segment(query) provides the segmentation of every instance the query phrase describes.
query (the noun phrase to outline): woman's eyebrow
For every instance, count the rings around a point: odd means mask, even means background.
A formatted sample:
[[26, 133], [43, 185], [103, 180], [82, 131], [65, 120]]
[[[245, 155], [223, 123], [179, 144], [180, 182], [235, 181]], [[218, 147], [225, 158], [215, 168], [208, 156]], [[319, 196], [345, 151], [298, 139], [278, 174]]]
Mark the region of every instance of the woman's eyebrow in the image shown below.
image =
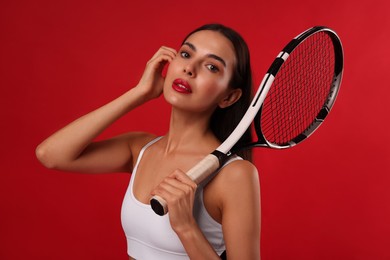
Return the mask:
[[[226, 62], [220, 57], [214, 54], [208, 54], [207, 57], [214, 59], [220, 62], [225, 68], [226, 66]], [[187, 46], [195, 52], [197, 51], [196, 47], [191, 43], [190, 42], [186, 42], [182, 44]]]

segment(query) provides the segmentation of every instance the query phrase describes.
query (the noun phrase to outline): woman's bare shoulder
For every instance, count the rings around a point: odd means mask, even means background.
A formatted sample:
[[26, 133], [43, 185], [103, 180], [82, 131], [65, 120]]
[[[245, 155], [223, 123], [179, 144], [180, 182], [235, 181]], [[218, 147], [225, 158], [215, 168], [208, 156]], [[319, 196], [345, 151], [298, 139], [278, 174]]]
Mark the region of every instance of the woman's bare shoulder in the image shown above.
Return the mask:
[[230, 183], [235, 184], [233, 183], [237, 184], [241, 183], [244, 184], [248, 182], [258, 181], [258, 173], [257, 169], [255, 165], [249, 161], [245, 160], [234, 160], [223, 167], [218, 175], [220, 178], [219, 183], [220, 181], [223, 185], [227, 185]]
[[143, 147], [148, 143], [157, 138], [157, 136], [153, 134], [145, 132], [131, 132], [120, 135], [125, 139], [129, 146], [131, 150], [133, 155], [138, 155], [138, 154]]
[[214, 178], [206, 187], [209, 193], [213, 195], [214, 201], [221, 209], [232, 201], [247, 199], [250, 197], [254, 198], [260, 196], [260, 190], [259, 175], [257, 169], [254, 164], [246, 160], [235, 160], [224, 166], [220, 171]]

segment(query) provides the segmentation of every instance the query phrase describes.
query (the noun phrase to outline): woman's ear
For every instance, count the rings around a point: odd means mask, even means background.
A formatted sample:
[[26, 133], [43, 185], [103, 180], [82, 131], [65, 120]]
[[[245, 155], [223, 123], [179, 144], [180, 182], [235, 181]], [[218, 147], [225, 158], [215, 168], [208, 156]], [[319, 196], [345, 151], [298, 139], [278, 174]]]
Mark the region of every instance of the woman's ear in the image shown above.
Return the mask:
[[230, 91], [227, 96], [224, 97], [218, 104], [219, 107], [221, 108], [225, 108], [230, 106], [236, 102], [238, 100], [239, 100], [242, 94], [242, 90], [238, 88], [230, 90]]

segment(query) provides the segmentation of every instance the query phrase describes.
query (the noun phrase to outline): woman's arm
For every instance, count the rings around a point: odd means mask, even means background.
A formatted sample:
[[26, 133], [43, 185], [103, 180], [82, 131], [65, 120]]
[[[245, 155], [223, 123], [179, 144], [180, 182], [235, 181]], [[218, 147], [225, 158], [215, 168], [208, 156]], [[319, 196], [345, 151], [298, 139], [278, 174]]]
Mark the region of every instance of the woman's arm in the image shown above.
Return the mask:
[[129, 163], [132, 159], [132, 155], [130, 147], [138, 138], [150, 139], [150, 136], [142, 134], [128, 134], [120, 136], [107, 140], [99, 142], [92, 142], [96, 137], [109, 126], [121, 117], [136, 107], [161, 95], [164, 79], [161, 74], [164, 66], [176, 56], [176, 51], [170, 48], [162, 47], [156, 53], [148, 63], [139, 84], [116, 99], [101, 107], [81, 117], [58, 131], [44, 141], [37, 147], [36, 152], [37, 157], [42, 164], [49, 168], [70, 171], [97, 173], [95, 172], [120, 172], [129, 170]]
[[260, 232], [261, 226], [260, 187], [257, 169], [254, 165], [247, 161], [236, 161], [228, 166], [225, 171], [220, 173], [217, 177], [221, 177], [216, 184], [215, 195], [221, 203], [222, 225], [226, 247], [227, 257], [228, 260], [243, 259], [254, 260], [260, 259]]
[[136, 88], [134, 88], [113, 101], [77, 119], [55, 133], [39, 144], [36, 150], [36, 154], [39, 161], [48, 168], [67, 171], [87, 172], [96, 173], [98, 172], [121, 171], [125, 170], [131, 157], [131, 152], [129, 148], [129, 144], [132, 136], [128, 134], [116, 137], [111, 139], [98, 142], [92, 142], [99, 134], [119, 118], [138, 105], [142, 103], [141, 97]]

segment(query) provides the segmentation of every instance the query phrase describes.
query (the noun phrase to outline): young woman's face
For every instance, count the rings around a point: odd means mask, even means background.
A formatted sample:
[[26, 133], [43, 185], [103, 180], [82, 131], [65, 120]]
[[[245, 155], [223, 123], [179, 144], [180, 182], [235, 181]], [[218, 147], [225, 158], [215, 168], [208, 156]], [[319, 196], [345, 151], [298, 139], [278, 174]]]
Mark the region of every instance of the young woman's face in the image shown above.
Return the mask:
[[171, 104], [176, 107], [197, 112], [202, 112], [213, 111], [228, 94], [230, 90], [229, 83], [232, 77], [236, 61], [233, 46], [229, 40], [218, 32], [205, 30], [194, 33], [190, 36], [180, 48], [176, 57], [170, 64], [168, 68], [164, 85], [164, 98]]

